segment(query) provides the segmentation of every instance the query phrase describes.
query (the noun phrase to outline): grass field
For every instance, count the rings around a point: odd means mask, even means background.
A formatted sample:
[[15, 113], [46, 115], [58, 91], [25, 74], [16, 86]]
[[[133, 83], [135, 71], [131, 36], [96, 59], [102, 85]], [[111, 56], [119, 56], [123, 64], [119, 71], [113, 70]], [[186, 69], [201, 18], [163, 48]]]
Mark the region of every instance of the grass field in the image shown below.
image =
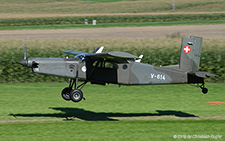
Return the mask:
[[[220, 135], [224, 137], [225, 104], [221, 103], [215, 105], [211, 105], [210, 101], [217, 101], [224, 102], [224, 98], [225, 84], [205, 84], [209, 91], [208, 95], [202, 95], [200, 88], [195, 88], [189, 85], [163, 85], [141, 86], [123, 86], [120, 88], [116, 85], [101, 86], [88, 84], [83, 90], [86, 100], [79, 103], [74, 103], [70, 101], [65, 101], [61, 98], [60, 93], [63, 88], [68, 85], [65, 83], [10, 83], [6, 84], [0, 84], [0, 136], [1, 140], [92, 140], [174, 140], [173, 135]], [[65, 120], [66, 117], [73, 120]]]

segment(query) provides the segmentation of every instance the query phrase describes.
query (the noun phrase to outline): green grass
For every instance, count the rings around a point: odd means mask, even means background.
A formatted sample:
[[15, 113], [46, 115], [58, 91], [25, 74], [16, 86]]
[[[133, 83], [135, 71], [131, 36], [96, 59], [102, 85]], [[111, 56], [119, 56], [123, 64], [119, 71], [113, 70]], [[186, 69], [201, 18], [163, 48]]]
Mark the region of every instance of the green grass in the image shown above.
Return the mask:
[[1, 140], [22, 140], [20, 141], [29, 140], [52, 140], [56, 141], [67, 140], [97, 140], [95, 141], [104, 140], [135, 140], [133, 141], [140, 140], [174, 140], [173, 135], [222, 135], [224, 140], [224, 120], [210, 120], [192, 121], [186, 120], [188, 121], [113, 121], [115, 122], [108, 121], [82, 122], [78, 121], [66, 122], [56, 122], [34, 123], [23, 123], [5, 124], [2, 126], [0, 128], [4, 132], [2, 132]]
[[[225, 84], [214, 84], [210, 83], [206, 85], [210, 92], [204, 96], [199, 88], [195, 88], [189, 85], [166, 85], [132, 86], [123, 86], [120, 88], [116, 85], [101, 86], [88, 84], [83, 90], [86, 100], [78, 103], [74, 103], [70, 101], [65, 101], [61, 98], [60, 93], [63, 88], [68, 85], [65, 83], [9, 83], [7, 84], [0, 84], [0, 122], [8, 121], [4, 123], [0, 123], [0, 136], [1, 140], [151, 140], [173, 140], [173, 135], [224, 135], [225, 104], [217, 105], [210, 105], [208, 101], [220, 101], [224, 102], [224, 98]], [[65, 117], [71, 118], [75, 121], [54, 121], [54, 119], [65, 119]], [[22, 122], [8, 123], [10, 121], [24, 121]], [[50, 120], [48, 121], [40, 121], [42, 120]]]

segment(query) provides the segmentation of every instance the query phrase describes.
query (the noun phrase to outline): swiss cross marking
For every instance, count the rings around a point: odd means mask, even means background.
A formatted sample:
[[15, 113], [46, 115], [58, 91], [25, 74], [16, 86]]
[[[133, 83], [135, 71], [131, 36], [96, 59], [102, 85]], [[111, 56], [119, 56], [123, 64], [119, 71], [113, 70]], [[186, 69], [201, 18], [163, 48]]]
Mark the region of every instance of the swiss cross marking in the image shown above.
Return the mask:
[[188, 54], [191, 50], [190, 46], [186, 45], [183, 49], [184, 53]]

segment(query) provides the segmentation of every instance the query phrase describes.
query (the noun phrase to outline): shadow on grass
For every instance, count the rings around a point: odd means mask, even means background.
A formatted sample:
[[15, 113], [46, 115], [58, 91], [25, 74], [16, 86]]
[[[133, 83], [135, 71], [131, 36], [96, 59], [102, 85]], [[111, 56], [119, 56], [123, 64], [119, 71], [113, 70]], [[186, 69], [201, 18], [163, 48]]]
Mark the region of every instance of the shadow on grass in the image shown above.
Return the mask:
[[167, 116], [186, 117], [199, 117], [192, 114], [190, 114], [179, 111], [168, 110], [164, 111], [157, 110], [158, 113], [100, 113], [89, 111], [83, 109], [75, 108], [62, 108], [58, 107], [56, 108], [49, 108], [51, 109], [59, 111], [62, 111], [59, 113], [55, 113], [43, 114], [39, 113], [31, 114], [10, 114], [10, 115], [15, 117], [19, 116], [26, 117], [49, 117], [62, 118], [66, 118], [68, 121], [70, 117], [71, 118], [78, 118], [82, 120], [91, 121], [115, 121], [118, 119], [113, 119], [113, 117], [131, 117], [156, 116]]

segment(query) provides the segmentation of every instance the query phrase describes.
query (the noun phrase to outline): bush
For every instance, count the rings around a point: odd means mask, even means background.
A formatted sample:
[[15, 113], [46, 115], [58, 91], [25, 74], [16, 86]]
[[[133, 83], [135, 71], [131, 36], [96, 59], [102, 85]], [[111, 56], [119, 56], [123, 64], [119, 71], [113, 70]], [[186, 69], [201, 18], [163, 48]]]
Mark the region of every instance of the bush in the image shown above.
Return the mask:
[[80, 24], [84, 24], [84, 20], [88, 18], [89, 22], [93, 20], [97, 20], [97, 23], [100, 24], [121, 23], [134, 23], [155, 22], [179, 22], [198, 21], [219, 20], [225, 20], [225, 14], [221, 13], [223, 14], [191, 14], [193, 15], [188, 14], [180, 15], [176, 14], [172, 15], [131, 15], [111, 16], [96, 16], [76, 17], [58, 17], [38, 18], [34, 18], [14, 19], [0, 19], [0, 26], [23, 26], [42, 25], [61, 25]]

